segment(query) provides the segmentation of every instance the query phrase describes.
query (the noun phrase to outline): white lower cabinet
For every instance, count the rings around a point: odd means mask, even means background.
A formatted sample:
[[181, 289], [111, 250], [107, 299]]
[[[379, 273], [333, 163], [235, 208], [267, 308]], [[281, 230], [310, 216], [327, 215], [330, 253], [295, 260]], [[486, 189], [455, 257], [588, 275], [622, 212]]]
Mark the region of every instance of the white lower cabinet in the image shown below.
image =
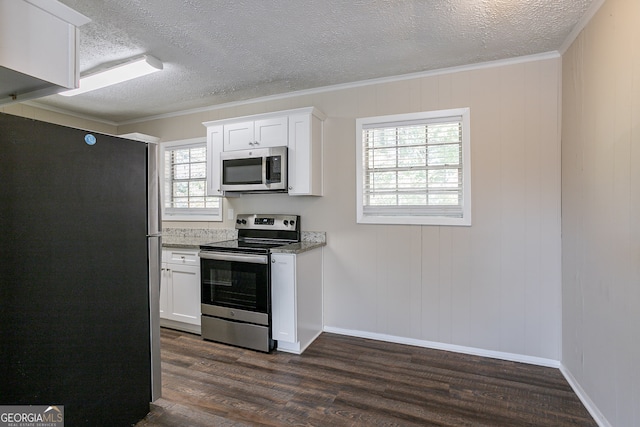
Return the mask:
[[300, 354], [322, 333], [322, 249], [316, 249], [298, 254], [278, 253], [271, 254], [272, 302], [272, 337], [278, 342], [277, 349], [282, 351]]
[[200, 270], [198, 254], [197, 250], [163, 250], [161, 270], [160, 313], [161, 325], [172, 328], [200, 334], [201, 329], [200, 290]]

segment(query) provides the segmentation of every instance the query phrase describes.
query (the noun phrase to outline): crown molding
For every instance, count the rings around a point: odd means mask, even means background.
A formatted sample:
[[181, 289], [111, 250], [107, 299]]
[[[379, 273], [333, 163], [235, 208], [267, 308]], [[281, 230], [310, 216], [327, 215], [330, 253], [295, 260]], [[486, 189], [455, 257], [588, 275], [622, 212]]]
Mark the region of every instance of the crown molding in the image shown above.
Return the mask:
[[562, 44], [558, 51], [563, 56], [584, 29], [599, 10], [605, 2], [607, 0], [595, 0], [590, 6], [582, 17], [578, 22]]
[[509, 65], [542, 60], [559, 58], [560, 54], [556, 51], [542, 53], [479, 63], [432, 70], [400, 75], [359, 81], [296, 91], [262, 97], [239, 101], [235, 101], [211, 106], [197, 108], [162, 114], [120, 122], [119, 125], [126, 125], [187, 115], [218, 110], [264, 102], [272, 101], [307, 95], [311, 95], [346, 89], [419, 78], [482, 69], [498, 67]]
[[113, 126], [122, 126], [200, 113], [265, 102], [285, 99], [307, 95], [312, 95], [341, 90], [419, 78], [498, 67], [529, 62], [560, 58], [561, 54], [557, 51], [551, 51], [542, 53], [518, 57], [439, 69], [365, 80], [290, 92], [250, 99], [167, 113], [118, 122], [109, 121], [88, 115], [76, 113], [61, 109], [40, 104], [36, 101], [26, 101], [22, 103], [38, 108], [83, 119], [97, 122]]

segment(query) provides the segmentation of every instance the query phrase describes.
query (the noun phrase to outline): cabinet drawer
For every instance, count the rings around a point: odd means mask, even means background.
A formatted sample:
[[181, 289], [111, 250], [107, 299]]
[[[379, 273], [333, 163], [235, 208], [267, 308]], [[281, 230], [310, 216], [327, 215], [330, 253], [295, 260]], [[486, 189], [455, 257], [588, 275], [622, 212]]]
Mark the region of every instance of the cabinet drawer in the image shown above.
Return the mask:
[[199, 265], [199, 259], [197, 251], [185, 250], [164, 250], [163, 252], [162, 261], [168, 263], [188, 265]]

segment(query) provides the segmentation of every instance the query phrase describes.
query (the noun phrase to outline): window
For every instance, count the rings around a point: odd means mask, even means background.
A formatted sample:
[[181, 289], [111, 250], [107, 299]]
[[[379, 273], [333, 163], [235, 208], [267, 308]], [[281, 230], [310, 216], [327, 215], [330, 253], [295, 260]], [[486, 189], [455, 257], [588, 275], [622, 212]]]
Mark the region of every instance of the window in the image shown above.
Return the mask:
[[163, 220], [212, 221], [222, 221], [222, 210], [221, 197], [207, 195], [207, 184], [206, 141], [202, 139], [171, 142], [162, 145], [161, 156], [162, 174], [164, 183], [163, 188]]
[[356, 119], [357, 141], [357, 223], [456, 225], [471, 225], [470, 187], [469, 108]]

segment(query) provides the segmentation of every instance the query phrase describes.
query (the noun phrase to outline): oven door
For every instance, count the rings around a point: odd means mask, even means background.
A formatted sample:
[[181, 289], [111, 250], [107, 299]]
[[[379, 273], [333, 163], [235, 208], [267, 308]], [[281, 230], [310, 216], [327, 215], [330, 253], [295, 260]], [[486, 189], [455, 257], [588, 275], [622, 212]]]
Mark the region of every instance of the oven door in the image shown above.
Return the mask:
[[201, 304], [227, 307], [261, 313], [270, 313], [270, 270], [268, 254], [248, 254], [224, 252], [201, 251], [199, 255], [201, 267]]

